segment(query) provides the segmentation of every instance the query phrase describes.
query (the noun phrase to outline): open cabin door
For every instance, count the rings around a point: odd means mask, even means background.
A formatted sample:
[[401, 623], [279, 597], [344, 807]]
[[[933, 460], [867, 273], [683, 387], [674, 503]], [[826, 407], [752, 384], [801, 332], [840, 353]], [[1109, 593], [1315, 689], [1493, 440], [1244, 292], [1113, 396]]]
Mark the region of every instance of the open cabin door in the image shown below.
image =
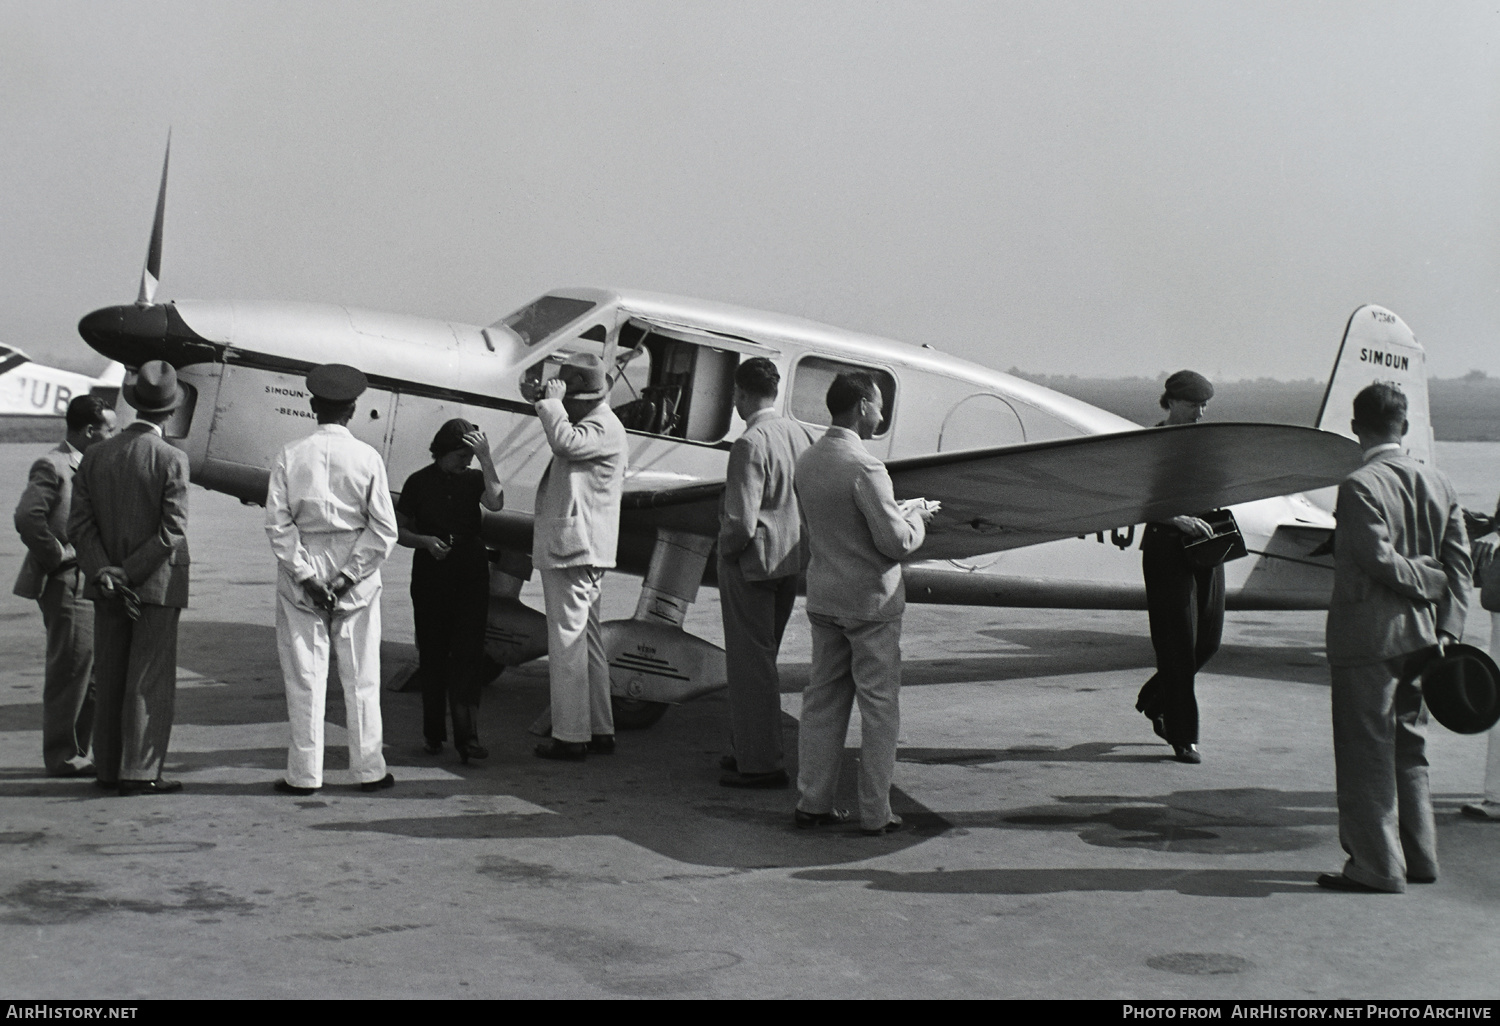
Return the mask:
[[770, 346], [682, 326], [651, 323], [631, 318], [620, 327], [614, 354], [615, 369], [609, 401], [628, 431], [714, 446], [724, 441], [734, 421], [733, 394], [735, 372], [741, 360], [756, 356], [774, 359], [780, 354]]

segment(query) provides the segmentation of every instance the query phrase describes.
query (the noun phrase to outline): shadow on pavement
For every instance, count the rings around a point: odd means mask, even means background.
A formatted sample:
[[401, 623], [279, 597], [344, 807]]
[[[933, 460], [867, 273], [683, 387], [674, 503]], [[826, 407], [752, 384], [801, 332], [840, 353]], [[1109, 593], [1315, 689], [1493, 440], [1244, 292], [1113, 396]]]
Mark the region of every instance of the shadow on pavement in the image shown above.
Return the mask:
[[823, 882], [864, 882], [870, 890], [917, 893], [1038, 895], [1075, 891], [1105, 891], [1128, 892], [1169, 891], [1192, 896], [1264, 898], [1277, 893], [1320, 893], [1314, 882], [1314, 873], [1292, 871], [1133, 869], [992, 869], [912, 872], [908, 873], [861, 869], [806, 870], [792, 874], [795, 879]]
[[[829, 866], [890, 854], [946, 832], [972, 829], [1069, 831], [1093, 846], [1213, 854], [1297, 851], [1318, 843], [1335, 823], [1332, 794], [1251, 788], [1178, 792], [1149, 796], [1065, 796], [1035, 808], [934, 811], [897, 790], [892, 804], [908, 825], [898, 833], [869, 839], [851, 827], [799, 830], [792, 824], [795, 790], [735, 791], [718, 786], [718, 756], [727, 750], [727, 708], [722, 692], [675, 708], [651, 730], [621, 733], [617, 754], [573, 765], [534, 759], [527, 727], [548, 701], [545, 662], [510, 669], [484, 691], [479, 728], [491, 758], [460, 766], [450, 744], [437, 756], [422, 755], [421, 696], [383, 691], [384, 734], [397, 788], [369, 795], [336, 784], [301, 802], [276, 797], [270, 789], [285, 765], [285, 749], [265, 746], [265, 724], [284, 722], [285, 708], [272, 627], [221, 622], [187, 622], [180, 631], [180, 664], [185, 672], [177, 703], [177, 725], [223, 729], [223, 749], [169, 751], [167, 775], [188, 775], [188, 794], [256, 797], [283, 804], [311, 830], [378, 833], [453, 840], [614, 835], [684, 863], [734, 868]], [[1156, 744], [1092, 741], [1061, 748], [906, 748], [899, 759], [929, 766], [1040, 762], [1116, 764], [1157, 761], [1166, 749]], [[1128, 655], [1148, 642], [1082, 630], [1066, 635], [1057, 653], [953, 660], [943, 679], [985, 679], [1005, 667], [1031, 673], [1096, 669], [1103, 637]], [[83, 800], [103, 797], [88, 781], [50, 780], [28, 771], [0, 771], [0, 796], [35, 795]], [[845, 751], [837, 805], [854, 809], [858, 752]], [[383, 669], [388, 680], [412, 655], [411, 646], [386, 645]], [[336, 724], [344, 720], [341, 692], [330, 686], [327, 719]], [[790, 772], [795, 775], [796, 725], [789, 717], [786, 739]], [[348, 766], [342, 747], [329, 746], [326, 767], [331, 770]], [[256, 733], [237, 737], [236, 727], [256, 727]]]

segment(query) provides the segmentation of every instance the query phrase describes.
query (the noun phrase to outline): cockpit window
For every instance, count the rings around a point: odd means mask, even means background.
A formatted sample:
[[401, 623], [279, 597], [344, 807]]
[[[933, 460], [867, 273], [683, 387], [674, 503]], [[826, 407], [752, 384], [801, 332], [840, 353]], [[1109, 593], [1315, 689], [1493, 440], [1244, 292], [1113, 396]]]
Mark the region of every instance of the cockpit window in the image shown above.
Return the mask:
[[550, 295], [546, 295], [490, 326], [491, 330], [502, 329], [510, 331], [526, 346], [530, 347], [547, 338], [566, 325], [584, 316], [598, 305], [593, 301]]

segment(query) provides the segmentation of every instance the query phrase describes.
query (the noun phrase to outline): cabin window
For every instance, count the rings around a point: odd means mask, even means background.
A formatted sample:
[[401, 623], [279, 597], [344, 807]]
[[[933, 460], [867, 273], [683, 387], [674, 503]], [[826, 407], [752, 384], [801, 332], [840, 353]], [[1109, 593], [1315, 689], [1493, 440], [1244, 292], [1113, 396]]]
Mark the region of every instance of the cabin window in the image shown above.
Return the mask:
[[826, 403], [827, 390], [836, 376], [848, 372], [864, 372], [871, 375], [880, 389], [883, 401], [881, 421], [873, 436], [880, 437], [888, 431], [894, 406], [896, 384], [893, 375], [882, 369], [808, 355], [795, 365], [788, 409], [791, 415], [798, 420], [808, 424], [826, 426], [832, 422]]
[[738, 352], [713, 346], [708, 340], [696, 341], [686, 333], [628, 322], [620, 330], [609, 402], [628, 430], [704, 443], [722, 441], [730, 428], [733, 410], [733, 376], [739, 362]]
[[549, 337], [568, 324], [581, 318], [597, 306], [593, 301], [558, 296], [546, 295], [489, 327], [493, 329], [504, 329], [516, 336], [528, 348]]

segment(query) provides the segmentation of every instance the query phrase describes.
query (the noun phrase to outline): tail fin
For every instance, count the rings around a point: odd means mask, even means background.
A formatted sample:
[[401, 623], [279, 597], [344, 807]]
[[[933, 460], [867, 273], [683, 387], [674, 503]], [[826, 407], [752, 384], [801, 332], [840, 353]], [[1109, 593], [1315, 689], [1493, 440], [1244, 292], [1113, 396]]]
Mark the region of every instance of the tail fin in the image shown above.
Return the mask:
[[111, 361], [96, 379], [96, 384], [100, 386], [119, 388], [123, 383], [126, 371], [125, 366], [117, 361]]
[[1409, 429], [1403, 447], [1413, 458], [1430, 465], [1434, 464], [1433, 434], [1431, 425], [1424, 351], [1406, 324], [1395, 314], [1379, 306], [1367, 305], [1358, 307], [1350, 317], [1318, 415], [1316, 428], [1354, 438], [1350, 425], [1354, 396], [1369, 384], [1380, 381], [1396, 383], [1407, 396]]

